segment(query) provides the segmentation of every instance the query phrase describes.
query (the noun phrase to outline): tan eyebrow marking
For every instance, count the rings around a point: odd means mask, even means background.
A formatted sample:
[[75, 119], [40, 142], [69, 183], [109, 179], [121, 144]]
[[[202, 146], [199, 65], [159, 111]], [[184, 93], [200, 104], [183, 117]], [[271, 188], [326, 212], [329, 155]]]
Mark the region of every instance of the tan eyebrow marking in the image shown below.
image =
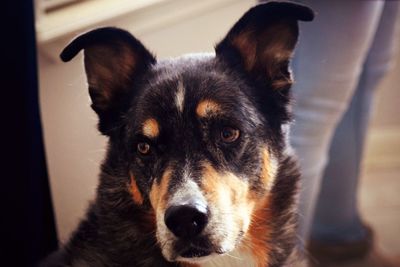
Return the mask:
[[212, 100], [206, 99], [208, 100], [202, 100], [197, 106], [196, 110], [196, 114], [201, 118], [207, 117], [221, 111], [221, 109], [220, 105], [216, 102]]
[[150, 138], [154, 138], [158, 136], [159, 134], [159, 125], [157, 121], [155, 119], [151, 118], [149, 119], [147, 119], [143, 124], [142, 130], [144, 135]]

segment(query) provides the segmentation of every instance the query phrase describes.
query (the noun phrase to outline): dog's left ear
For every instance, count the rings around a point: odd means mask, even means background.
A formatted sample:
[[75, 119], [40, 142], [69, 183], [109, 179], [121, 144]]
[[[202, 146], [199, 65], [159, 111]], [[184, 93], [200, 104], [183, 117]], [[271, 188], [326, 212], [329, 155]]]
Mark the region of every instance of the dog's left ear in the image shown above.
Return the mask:
[[99, 129], [104, 135], [109, 135], [111, 129], [115, 129], [124, 111], [128, 109], [131, 100], [137, 89], [134, 85], [140, 78], [156, 61], [155, 57], [144, 47], [142, 43], [128, 32], [121, 29], [110, 27], [96, 29], [83, 34], [74, 39], [62, 52], [60, 56], [64, 62], [69, 61], [78, 53], [82, 50], [84, 51], [84, 61], [88, 84], [89, 93], [92, 101], [92, 107], [99, 117]]
[[216, 55], [223, 60], [235, 67], [238, 65], [254, 79], [264, 81], [273, 89], [284, 89], [290, 87], [292, 80], [289, 69], [289, 61], [291, 57], [298, 38], [298, 20], [311, 21], [314, 17], [313, 11], [309, 8], [298, 4], [283, 2], [269, 2], [251, 8], [232, 28], [227, 35], [216, 47]]

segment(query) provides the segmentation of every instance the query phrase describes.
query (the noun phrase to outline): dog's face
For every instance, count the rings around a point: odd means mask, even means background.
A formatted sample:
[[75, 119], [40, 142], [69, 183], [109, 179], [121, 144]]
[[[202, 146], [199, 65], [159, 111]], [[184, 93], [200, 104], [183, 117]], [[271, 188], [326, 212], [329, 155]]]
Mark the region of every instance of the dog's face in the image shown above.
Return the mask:
[[265, 196], [273, 181], [277, 160], [272, 148], [266, 141], [271, 138], [263, 129], [267, 127], [267, 123], [248, 94], [252, 94], [251, 88], [229, 71], [226, 65], [212, 56], [194, 56], [161, 63], [152, 69], [137, 103], [127, 116], [130, 120], [126, 135], [132, 148], [131, 181], [132, 192], [136, 192], [134, 197], [140, 205], [143, 198], [148, 199], [156, 218], [156, 235], [165, 258], [169, 260], [193, 261], [197, 258], [211, 254], [231, 252], [247, 233], [256, 204]]
[[288, 122], [288, 92], [291, 82], [288, 64], [297, 39], [298, 31], [297, 20], [312, 20], [312, 12], [306, 7], [285, 3], [270, 3], [253, 8], [243, 16], [217, 46], [215, 55], [193, 55], [171, 60], [157, 61], [138, 40], [125, 31], [113, 28], [105, 28], [92, 31], [77, 38], [63, 51], [62, 58], [68, 61], [83, 48], [85, 53], [85, 65], [93, 108], [99, 116], [99, 130], [110, 138], [109, 153], [102, 170], [113, 176], [124, 176], [107, 184], [128, 190], [131, 204], [154, 215], [147, 223], [154, 225], [156, 239], [165, 260], [194, 263], [239, 249], [249, 250], [268, 249], [262, 241], [269, 235], [267, 230], [269, 192], [273, 186], [280, 158], [285, 145], [283, 126]]

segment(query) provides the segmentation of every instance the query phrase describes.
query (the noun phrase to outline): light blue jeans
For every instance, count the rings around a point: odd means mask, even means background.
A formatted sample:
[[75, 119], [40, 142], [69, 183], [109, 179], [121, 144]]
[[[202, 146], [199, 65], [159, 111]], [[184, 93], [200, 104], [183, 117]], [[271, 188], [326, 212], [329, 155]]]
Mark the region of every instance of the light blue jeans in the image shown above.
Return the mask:
[[329, 242], [344, 242], [362, 239], [366, 233], [359, 214], [357, 204], [357, 189], [360, 173], [360, 165], [374, 92], [380, 80], [392, 65], [397, 45], [400, 11], [400, 1], [364, 1], [360, 0], [342, 1], [316, 1], [299, 1], [313, 8], [317, 13], [314, 21], [300, 24], [300, 38], [292, 65], [295, 81], [293, 89], [294, 99], [294, 115], [295, 121], [291, 131], [291, 142], [298, 155], [302, 171], [302, 188], [300, 194], [300, 223], [299, 236], [304, 245], [309, 238]]

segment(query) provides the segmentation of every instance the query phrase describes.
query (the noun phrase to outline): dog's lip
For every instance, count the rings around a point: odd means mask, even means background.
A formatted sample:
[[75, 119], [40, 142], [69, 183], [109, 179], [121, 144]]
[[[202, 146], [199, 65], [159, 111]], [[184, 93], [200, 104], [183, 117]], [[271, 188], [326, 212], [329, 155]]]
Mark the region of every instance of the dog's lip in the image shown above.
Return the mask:
[[208, 256], [212, 253], [213, 253], [213, 251], [209, 249], [194, 247], [192, 246], [184, 250], [180, 253], [180, 256], [183, 258], [198, 258]]

